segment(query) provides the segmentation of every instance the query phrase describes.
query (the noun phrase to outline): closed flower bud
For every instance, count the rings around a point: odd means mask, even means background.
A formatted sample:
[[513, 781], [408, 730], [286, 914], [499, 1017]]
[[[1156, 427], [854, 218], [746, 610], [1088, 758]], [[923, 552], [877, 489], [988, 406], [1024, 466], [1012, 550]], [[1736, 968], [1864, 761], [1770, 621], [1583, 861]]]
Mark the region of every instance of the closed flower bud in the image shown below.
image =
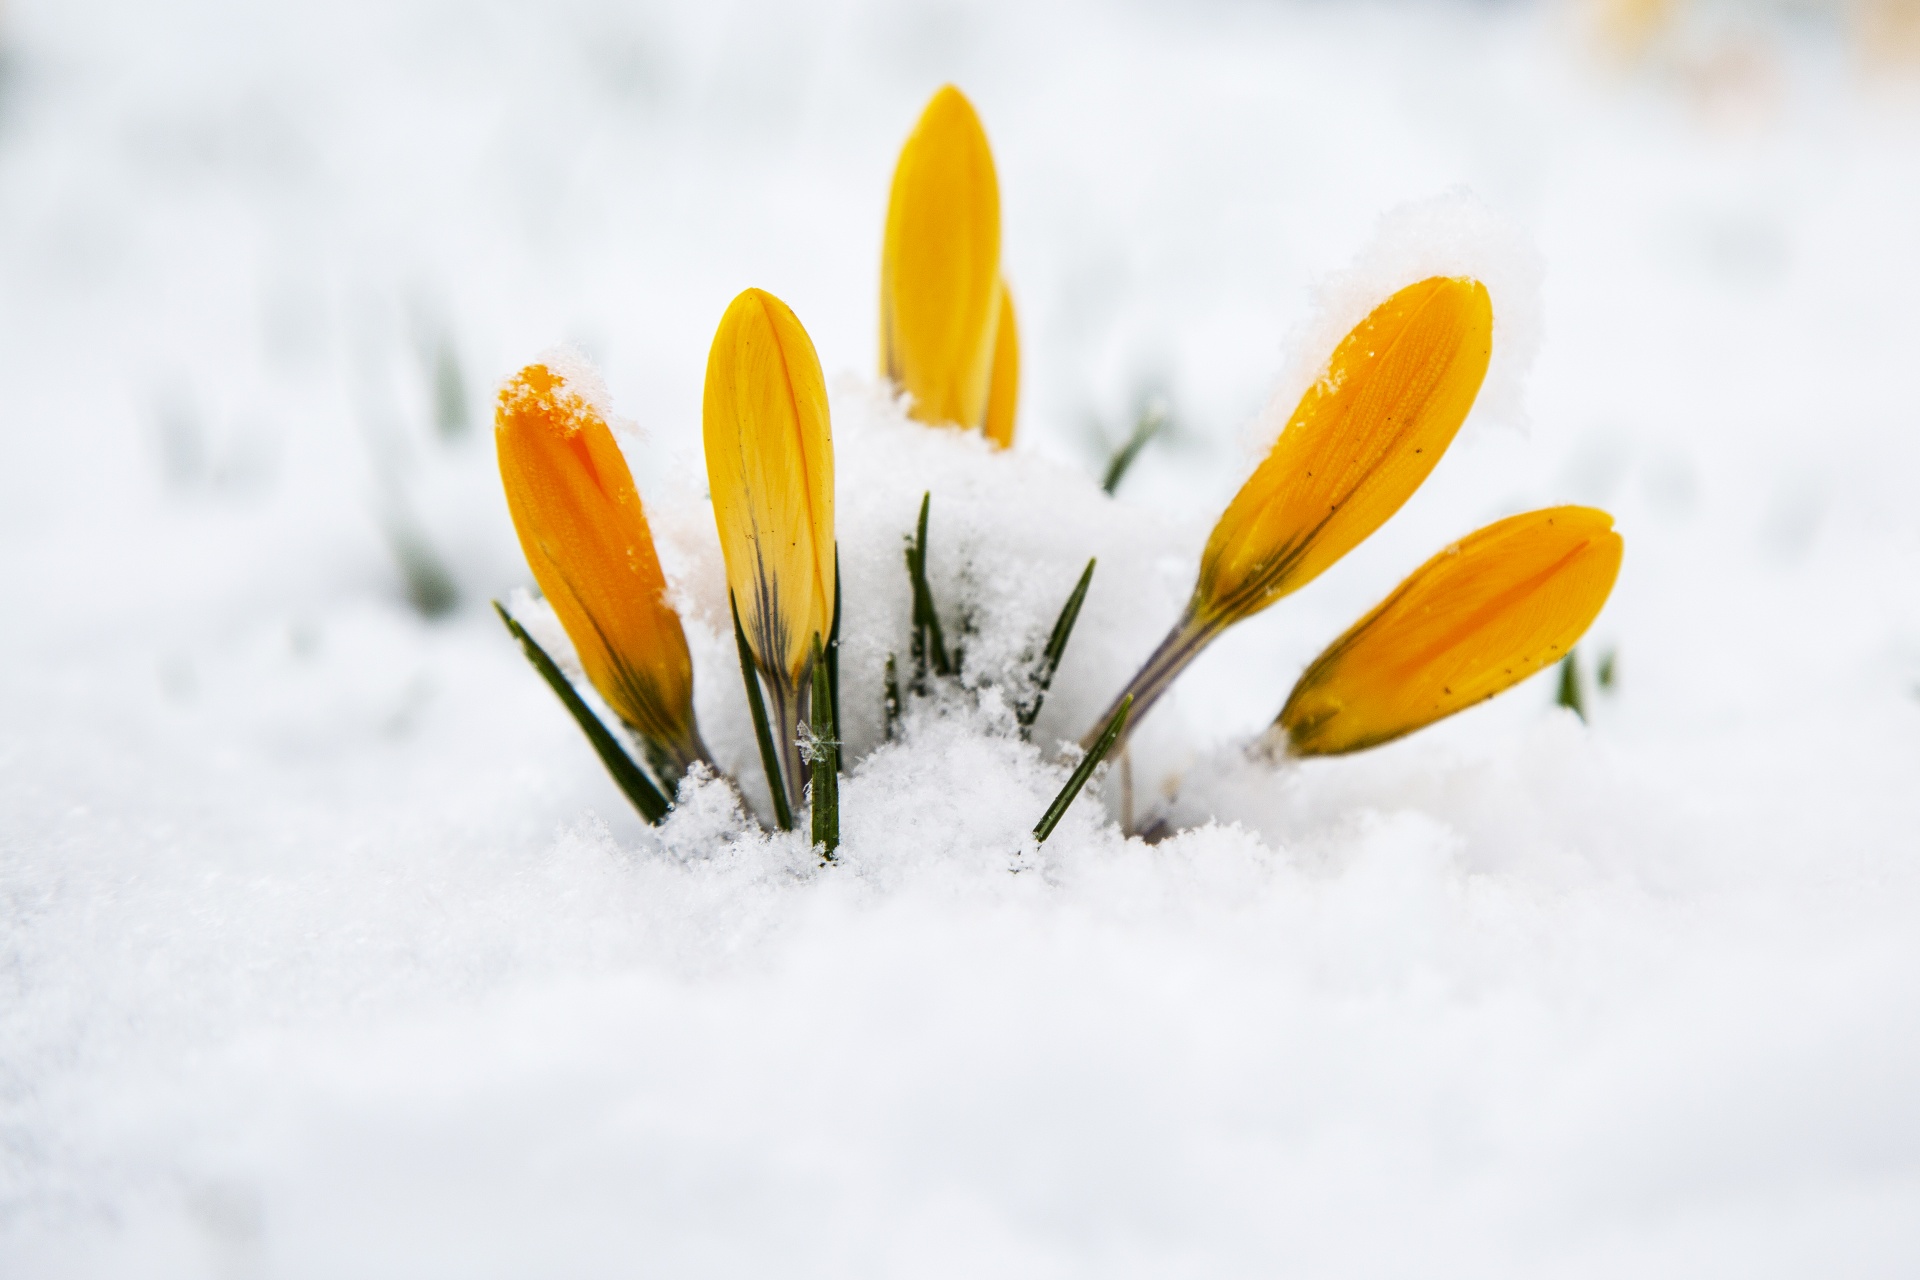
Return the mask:
[[1203, 552], [1195, 591], [1179, 621], [1121, 696], [1135, 696], [1129, 727], [1138, 723], [1187, 664], [1220, 632], [1307, 584], [1390, 518], [1422, 484], [1456, 435], [1474, 401], [1491, 358], [1493, 316], [1486, 287], [1473, 279], [1433, 277], [1402, 289], [1378, 306], [1343, 339], [1266, 456], [1221, 515]]
[[1203, 553], [1193, 606], [1200, 617], [1231, 622], [1250, 616], [1311, 581], [1383, 524], [1417, 491], [1452, 441], [1473, 403], [1491, 358], [1493, 315], [1486, 288], [1472, 279], [1435, 277], [1406, 287], [1381, 304], [1342, 341], [1263, 461], [1222, 514]]
[[1601, 610], [1617, 577], [1624, 546], [1607, 513], [1590, 508], [1563, 506], [1523, 514], [1492, 524], [1436, 555], [1322, 653], [1300, 678], [1270, 733], [1270, 744], [1300, 757], [1341, 754], [1380, 745], [1483, 701], [1564, 658]]
[[496, 413], [496, 448], [508, 506], [528, 565], [572, 641], [589, 681], [621, 719], [646, 742], [655, 763], [674, 778], [705, 753], [694, 720], [690, 656], [679, 617], [666, 600], [666, 587], [646, 517], [626, 462], [600, 412], [548, 364], [530, 364], [500, 391]]
[[[929, 424], [984, 428], [1002, 445], [1011, 441], [1018, 352], [1000, 268], [1000, 217], [997, 179], [988, 143], [974, 108], [957, 89], [946, 85], [933, 96], [901, 152], [892, 183], [886, 224], [881, 279], [881, 362], [883, 373], [911, 397], [911, 415]], [[988, 407], [999, 406], [990, 425]]]
[[730, 592], [755, 663], [766, 677], [784, 752], [790, 755], [788, 778], [797, 792], [799, 772], [794, 749], [802, 688], [816, 638], [830, 635], [835, 591], [834, 462], [825, 382], [812, 342], [794, 313], [782, 301], [759, 289], [747, 289], [726, 310], [711, 347], [705, 385], [703, 427], [709, 484]]

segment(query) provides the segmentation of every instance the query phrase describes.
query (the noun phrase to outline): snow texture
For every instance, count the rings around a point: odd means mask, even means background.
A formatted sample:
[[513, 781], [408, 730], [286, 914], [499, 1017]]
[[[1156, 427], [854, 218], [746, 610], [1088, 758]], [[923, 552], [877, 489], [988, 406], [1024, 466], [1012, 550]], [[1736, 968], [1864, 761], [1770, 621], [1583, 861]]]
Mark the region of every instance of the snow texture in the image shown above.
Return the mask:
[[1407, 203], [1384, 214], [1356, 261], [1314, 287], [1315, 314], [1288, 340], [1291, 366], [1253, 427], [1249, 445], [1256, 464], [1293, 413], [1300, 398], [1325, 369], [1327, 359], [1343, 337], [1385, 299], [1410, 284], [1434, 276], [1466, 276], [1483, 282], [1497, 305], [1494, 352], [1474, 408], [1474, 420], [1525, 426], [1525, 385], [1540, 344], [1542, 264], [1522, 232], [1499, 217], [1467, 189], [1459, 188], [1429, 199]]
[[[0, 10], [0, 575], [14, 604], [0, 638], [0, 1275], [26, 1277], [1019, 1276], [1907, 1277], [1920, 1265], [1920, 549], [1916, 399], [1920, 105], [1897, 71], [1869, 71], [1821, 7], [1689, 5], [1686, 45], [1631, 65], [1595, 54], [1569, 10], [1549, 5], [738, 5], [16, 0]], [[694, 776], [662, 828], [644, 827], [491, 612], [500, 598], [561, 651], [513, 539], [490, 446], [490, 388], [558, 344], [597, 367], [689, 631], [702, 731], [752, 807], [765, 804], [729, 631], [698, 427], [706, 347], [728, 299], [750, 284], [778, 293], [806, 323], [830, 376], [846, 601], [842, 861], [824, 870], [800, 838], [765, 833], [724, 779]], [[1342, 330], [1390, 288], [1436, 270], [1482, 273], [1496, 304], [1496, 366], [1476, 415], [1423, 490], [1376, 536], [1304, 590], [1223, 637], [1140, 726], [1130, 753], [1135, 809], [1165, 814], [1177, 834], [1151, 846], [1120, 832], [1121, 773], [1109, 768], [1043, 847], [1029, 835], [1091, 722], [1180, 611], [1210, 523]], [[1246, 754], [1311, 656], [1438, 547], [1506, 513], [1571, 500], [1613, 511], [1628, 545], [1618, 591], [1584, 644], [1589, 723], [1554, 706], [1550, 676], [1373, 753], [1278, 767]], [[1014, 451], [910, 423], [872, 375], [880, 232], [894, 153], [928, 94], [951, 78], [974, 98], [995, 148], [1026, 377]], [[885, 732], [880, 686], [909, 629], [903, 542], [931, 491], [931, 583], [966, 670]], [[1093, 588], [1031, 743], [1012, 724], [1034, 653], [1089, 556]], [[1174, 419], [1111, 498], [1097, 480], [1141, 404], [1158, 396]]]

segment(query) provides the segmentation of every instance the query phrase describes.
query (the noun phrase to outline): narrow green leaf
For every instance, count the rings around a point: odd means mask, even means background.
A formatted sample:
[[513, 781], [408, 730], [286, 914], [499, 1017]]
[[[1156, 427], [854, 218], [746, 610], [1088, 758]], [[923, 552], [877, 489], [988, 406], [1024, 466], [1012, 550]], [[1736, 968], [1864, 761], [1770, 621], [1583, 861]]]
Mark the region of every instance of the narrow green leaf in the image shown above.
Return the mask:
[[1102, 487], [1107, 494], [1112, 495], [1142, 450], [1170, 419], [1167, 409], [1156, 400], [1145, 407], [1129, 439], [1113, 457], [1106, 472]]
[[909, 651], [913, 669], [913, 680], [916, 690], [923, 690], [929, 670], [926, 639], [926, 630], [921, 621], [922, 614], [920, 600], [919, 574], [913, 540], [909, 539], [905, 550], [906, 564], [913, 590], [913, 601]]
[[1041, 666], [1035, 677], [1035, 692], [1033, 702], [1016, 715], [1023, 731], [1030, 730], [1038, 715], [1053, 677], [1057, 670], [1087, 594], [1097, 561], [1091, 558], [1058, 617], [1042, 656]]
[[832, 862], [839, 842], [838, 771], [839, 744], [831, 724], [830, 682], [820, 641], [816, 631], [813, 644], [811, 774], [811, 836], [813, 844], [824, 848], [824, 861]]
[[914, 619], [917, 641], [921, 645], [923, 674], [925, 663], [930, 661], [933, 671], [942, 676], [953, 675], [953, 666], [948, 653], [927, 576], [927, 550], [931, 495], [929, 490], [924, 496], [918, 518], [916, 538], [908, 553], [908, 563], [914, 591]]
[[1617, 651], [1610, 648], [1603, 652], [1597, 667], [1596, 678], [1599, 687], [1603, 692], [1612, 693], [1615, 687]]
[[767, 778], [777, 824], [784, 832], [793, 830], [793, 819], [780, 769], [779, 758], [758, 680], [753, 657], [738, 616], [737, 604], [730, 591], [730, 599], [741, 671], [764, 769]]
[[1088, 752], [1034, 829], [1037, 840], [1043, 842], [1048, 838], [1095, 770], [1122, 732], [1132, 704], [1132, 695], [1127, 695], [1122, 701], [1100, 737]]
[[826, 651], [826, 666], [830, 689], [833, 737], [837, 743], [840, 737], [840, 691], [839, 666], [843, 592], [837, 541], [835, 551], [835, 578], [834, 611]]
[[622, 747], [606, 726], [584, 701], [558, 666], [524, 628], [495, 600], [494, 607], [509, 631], [519, 643], [525, 655], [570, 713], [621, 790], [650, 824], [659, 824], [672, 806]]
[[1090, 559], [1056, 622], [1045, 651], [1046, 667], [1049, 677], [1058, 666], [1090, 585], [1097, 563], [1097, 558]]

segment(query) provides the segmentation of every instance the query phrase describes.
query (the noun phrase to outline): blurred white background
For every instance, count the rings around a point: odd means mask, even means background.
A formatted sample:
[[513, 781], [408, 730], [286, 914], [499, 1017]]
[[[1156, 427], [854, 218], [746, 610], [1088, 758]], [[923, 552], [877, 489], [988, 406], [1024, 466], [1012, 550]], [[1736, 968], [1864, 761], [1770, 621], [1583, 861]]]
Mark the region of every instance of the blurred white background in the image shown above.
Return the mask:
[[[7, 0], [0, 21], [0, 911], [0, 1271], [10, 1275], [1910, 1275], [1920, 1263], [1920, 949], [1920, 788], [1920, 400], [1920, 7], [1909, 0], [1002, 4]], [[1019, 450], [1096, 476], [1150, 399], [1172, 412], [1119, 495], [1169, 536], [1176, 578], [1249, 464], [1256, 415], [1313, 330], [1316, 288], [1361, 256], [1384, 214], [1465, 187], [1505, 224], [1541, 279], [1523, 421], [1477, 415], [1423, 495], [1345, 566], [1216, 646], [1141, 750], [1172, 772], [1259, 730], [1316, 649], [1437, 546], [1500, 514], [1562, 500], [1607, 506], [1627, 537], [1627, 569], [1588, 650], [1617, 652], [1620, 677], [1581, 730], [1539, 681], [1400, 748], [1282, 782], [1228, 770], [1182, 802], [1236, 823], [1165, 854], [1090, 842], [1055, 895], [882, 877], [862, 893], [792, 884], [775, 864], [683, 865], [644, 834], [499, 632], [485, 601], [526, 580], [491, 467], [491, 389], [547, 346], [571, 342], [605, 368], [643, 493], [693, 484], [705, 349], [728, 298], [756, 284], [797, 309], [832, 376], [873, 373], [880, 231], [894, 155], [929, 93], [952, 80], [974, 99], [995, 148], [1025, 373]], [[1090, 686], [1061, 705], [1089, 717], [1106, 693]]]

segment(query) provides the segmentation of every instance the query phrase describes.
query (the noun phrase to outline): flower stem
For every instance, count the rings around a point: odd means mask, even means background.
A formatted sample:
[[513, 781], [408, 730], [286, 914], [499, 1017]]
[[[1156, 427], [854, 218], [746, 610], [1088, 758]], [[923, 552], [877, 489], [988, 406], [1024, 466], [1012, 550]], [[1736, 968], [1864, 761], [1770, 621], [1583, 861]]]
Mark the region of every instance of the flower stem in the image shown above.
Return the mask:
[[799, 727], [806, 714], [805, 676], [801, 688], [794, 688], [786, 679], [776, 676], [767, 680], [771, 717], [782, 768], [787, 784], [787, 805], [791, 813], [796, 813], [803, 807], [806, 775], [799, 748]]
[[777, 824], [783, 832], [793, 830], [793, 820], [780, 770], [780, 757], [769, 724], [752, 654], [740, 623], [737, 605], [730, 595], [736, 641], [742, 676]]
[[1082, 742], [1082, 746], [1090, 750], [1125, 702], [1131, 699], [1131, 710], [1113, 747], [1124, 747], [1131, 732], [1184, 669], [1225, 627], [1225, 622], [1200, 618], [1191, 603], [1163, 641]]

